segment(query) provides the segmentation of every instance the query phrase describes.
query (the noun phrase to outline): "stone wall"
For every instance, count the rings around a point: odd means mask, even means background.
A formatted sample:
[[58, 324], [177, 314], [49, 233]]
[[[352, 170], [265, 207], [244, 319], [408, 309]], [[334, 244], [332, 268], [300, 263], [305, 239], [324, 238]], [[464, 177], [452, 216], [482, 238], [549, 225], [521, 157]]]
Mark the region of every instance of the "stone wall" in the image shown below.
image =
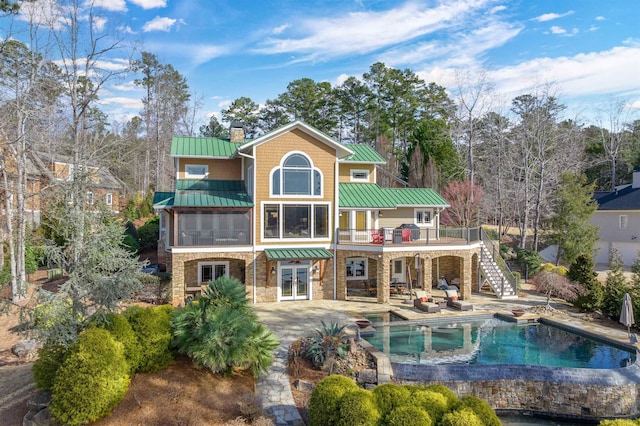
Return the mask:
[[640, 405], [638, 401], [640, 380], [640, 369], [637, 365], [611, 370], [549, 368], [516, 365], [426, 366], [392, 363], [395, 382], [403, 384], [442, 384], [452, 389], [458, 396], [473, 395], [485, 400], [496, 410], [524, 411], [541, 414], [597, 420], [604, 418], [621, 417], [636, 417], [640, 415]]

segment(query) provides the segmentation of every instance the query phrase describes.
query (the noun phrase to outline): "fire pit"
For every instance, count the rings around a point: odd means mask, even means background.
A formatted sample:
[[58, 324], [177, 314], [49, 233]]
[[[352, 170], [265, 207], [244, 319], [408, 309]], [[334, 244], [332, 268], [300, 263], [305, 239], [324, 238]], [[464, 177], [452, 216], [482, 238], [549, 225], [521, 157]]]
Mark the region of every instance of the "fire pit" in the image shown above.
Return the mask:
[[371, 325], [371, 321], [367, 319], [359, 319], [355, 321], [359, 328], [363, 329], [370, 326]]
[[512, 314], [516, 317], [520, 317], [526, 313], [526, 312], [524, 309], [520, 308], [514, 308], [516, 309], [512, 309]]

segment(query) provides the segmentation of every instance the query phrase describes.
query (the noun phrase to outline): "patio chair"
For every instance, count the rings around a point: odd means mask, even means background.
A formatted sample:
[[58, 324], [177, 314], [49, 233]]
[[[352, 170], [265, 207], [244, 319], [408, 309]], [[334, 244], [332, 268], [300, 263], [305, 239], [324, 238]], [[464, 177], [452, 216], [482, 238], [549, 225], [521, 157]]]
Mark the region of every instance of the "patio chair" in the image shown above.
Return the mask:
[[410, 242], [411, 240], [411, 230], [409, 229], [402, 229], [402, 241], [405, 242]]
[[438, 313], [442, 311], [439, 305], [428, 301], [427, 294], [425, 291], [415, 291], [416, 298], [414, 301], [414, 307], [424, 312], [429, 313]]
[[458, 299], [458, 292], [455, 290], [444, 290], [447, 297], [447, 307], [461, 311], [473, 311], [473, 305], [469, 302], [464, 301]]
[[384, 241], [384, 235], [378, 231], [374, 229], [371, 230], [372, 243], [378, 244], [382, 244]]

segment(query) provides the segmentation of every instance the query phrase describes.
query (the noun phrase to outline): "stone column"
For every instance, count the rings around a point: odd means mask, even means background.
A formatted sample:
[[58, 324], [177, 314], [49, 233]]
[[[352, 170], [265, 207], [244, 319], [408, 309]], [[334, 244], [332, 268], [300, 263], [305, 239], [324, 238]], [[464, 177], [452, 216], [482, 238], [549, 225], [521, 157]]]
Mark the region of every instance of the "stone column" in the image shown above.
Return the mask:
[[471, 292], [472, 280], [472, 267], [471, 256], [469, 252], [465, 252], [460, 259], [462, 263], [461, 267], [460, 294], [463, 300], [467, 300], [471, 298], [472, 290]]
[[432, 260], [429, 254], [421, 256], [422, 260], [422, 282], [423, 286], [422, 290], [426, 291], [430, 294], [432, 286]]
[[377, 284], [377, 302], [383, 304], [389, 304], [389, 296], [390, 288], [389, 284], [390, 270], [390, 262], [386, 254], [382, 253], [378, 259]]
[[172, 280], [171, 284], [172, 292], [172, 306], [180, 306], [184, 305], [185, 297], [185, 286], [184, 263], [182, 256], [178, 255], [174, 255], [172, 263], [173, 268], [172, 273]]

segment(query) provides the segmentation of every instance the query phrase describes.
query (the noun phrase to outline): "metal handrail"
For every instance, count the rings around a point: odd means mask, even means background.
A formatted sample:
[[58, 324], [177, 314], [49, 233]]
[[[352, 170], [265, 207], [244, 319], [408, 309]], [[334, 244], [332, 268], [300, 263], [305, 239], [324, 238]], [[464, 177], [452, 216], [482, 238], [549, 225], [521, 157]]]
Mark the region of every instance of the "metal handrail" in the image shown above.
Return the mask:
[[507, 281], [516, 292], [517, 290], [517, 280], [510, 269], [505, 261], [500, 254], [499, 246], [497, 247], [491, 239], [483, 228], [480, 229], [482, 241], [485, 246], [491, 255], [494, 261], [500, 269], [503, 275]]

